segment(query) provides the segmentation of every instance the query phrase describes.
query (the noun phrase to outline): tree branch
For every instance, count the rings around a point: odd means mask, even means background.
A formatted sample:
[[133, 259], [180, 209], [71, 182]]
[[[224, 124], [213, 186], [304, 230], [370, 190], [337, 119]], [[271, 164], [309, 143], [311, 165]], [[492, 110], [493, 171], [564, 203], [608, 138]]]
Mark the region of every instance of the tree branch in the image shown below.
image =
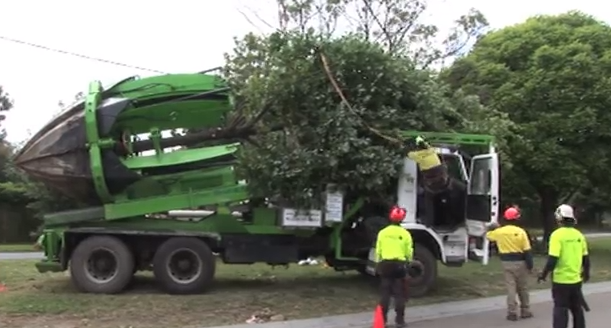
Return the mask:
[[327, 59], [323, 52], [318, 49], [318, 52], [326, 75], [342, 102], [353, 114], [359, 118], [364, 127], [368, 129], [369, 131], [385, 140], [395, 144], [402, 145], [404, 141], [384, 135], [382, 132], [372, 127], [364, 120], [360, 116], [354, 109], [349, 102], [342, 91], [338, 83], [334, 77], [332, 73]]

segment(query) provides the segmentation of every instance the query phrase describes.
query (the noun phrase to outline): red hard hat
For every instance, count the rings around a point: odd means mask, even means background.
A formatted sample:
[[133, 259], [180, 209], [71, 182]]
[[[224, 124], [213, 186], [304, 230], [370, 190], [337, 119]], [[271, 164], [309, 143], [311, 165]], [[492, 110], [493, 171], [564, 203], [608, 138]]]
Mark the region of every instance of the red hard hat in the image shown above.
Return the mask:
[[510, 207], [506, 209], [504, 213], [504, 218], [507, 220], [516, 220], [520, 218], [520, 212], [517, 208], [513, 207]]
[[396, 206], [392, 207], [389, 214], [389, 218], [391, 222], [402, 222], [406, 215], [406, 210], [403, 208]]

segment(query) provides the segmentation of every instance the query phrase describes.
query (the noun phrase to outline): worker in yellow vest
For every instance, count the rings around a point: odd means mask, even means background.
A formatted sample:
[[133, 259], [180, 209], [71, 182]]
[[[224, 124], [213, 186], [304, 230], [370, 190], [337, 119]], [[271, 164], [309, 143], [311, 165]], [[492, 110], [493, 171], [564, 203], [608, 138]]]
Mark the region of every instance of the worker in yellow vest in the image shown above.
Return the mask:
[[387, 321], [387, 314], [391, 296], [394, 297], [395, 313], [396, 313], [395, 322], [398, 327], [403, 327], [405, 324], [404, 312], [407, 295], [406, 288], [406, 279], [408, 271], [409, 262], [413, 260], [413, 240], [410, 232], [400, 225], [406, 215], [406, 210], [395, 205], [391, 210], [389, 214], [390, 224], [379, 232], [377, 236], [376, 247], [376, 254], [377, 270], [381, 280], [381, 297], [379, 305], [381, 306], [385, 324]]
[[436, 194], [445, 191], [449, 185], [449, 180], [446, 167], [442, 162], [435, 148], [430, 145], [423, 137], [419, 136], [415, 138], [415, 146], [412, 150], [408, 151], [407, 157], [417, 163], [418, 167], [422, 174], [425, 189], [430, 192]]
[[587, 304], [583, 298], [582, 289], [582, 283], [588, 281], [590, 277], [590, 262], [587, 242], [585, 237], [575, 226], [577, 222], [572, 207], [563, 203], [555, 210], [555, 218], [560, 227], [553, 232], [549, 239], [548, 259], [546, 265], [538, 277], [539, 282], [545, 281], [548, 274], [552, 271], [552, 296], [554, 304], [553, 313], [553, 328], [568, 328], [568, 312], [572, 314], [574, 328], [585, 328], [585, 322], [584, 307], [587, 311]]
[[504, 211], [504, 223], [502, 227], [498, 228], [494, 225], [490, 226], [493, 229], [487, 232], [486, 237], [491, 241], [496, 243], [500, 259], [502, 264], [507, 292], [507, 320], [514, 321], [518, 321], [518, 304], [516, 301], [516, 295], [519, 300], [520, 313], [520, 317], [525, 319], [534, 316], [530, 310], [528, 283], [529, 274], [533, 269], [533, 260], [529, 238], [525, 230], [516, 224], [520, 217], [520, 211], [514, 207], [510, 207]]

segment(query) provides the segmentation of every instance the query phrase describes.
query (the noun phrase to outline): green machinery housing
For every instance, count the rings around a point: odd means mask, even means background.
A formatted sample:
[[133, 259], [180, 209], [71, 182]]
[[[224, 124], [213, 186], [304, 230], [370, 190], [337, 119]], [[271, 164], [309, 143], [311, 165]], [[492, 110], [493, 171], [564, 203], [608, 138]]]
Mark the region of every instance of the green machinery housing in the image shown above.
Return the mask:
[[[145, 78], [131, 77], [105, 89], [97, 81], [90, 84], [85, 98], [62, 112], [35, 135], [16, 156], [15, 163], [31, 177], [85, 204], [84, 208], [45, 215], [43, 241], [46, 258], [36, 265], [40, 272], [70, 270], [72, 279], [81, 291], [97, 293], [114, 293], [122, 291], [137, 270], [152, 270], [163, 288], [170, 293], [190, 293], [203, 291], [212, 283], [217, 254], [224, 263], [245, 264], [261, 262], [284, 266], [310, 256], [324, 256], [336, 270], [363, 270], [371, 246], [387, 210], [384, 205], [367, 202], [364, 197], [334, 193], [339, 211], [330, 219], [328, 210], [320, 210], [320, 225], [305, 227], [284, 222], [290, 210], [294, 218], [299, 212], [274, 204], [273, 197], [252, 199], [244, 182], [238, 180], [233, 169], [235, 154], [241, 144], [233, 137], [245, 127], [232, 126], [227, 121], [233, 107], [229, 91], [220, 77], [212, 74], [170, 74]], [[424, 135], [429, 141], [442, 144], [486, 146], [492, 140], [489, 136], [411, 131], [404, 133], [406, 137]], [[187, 134], [164, 134], [180, 129], [195, 131]], [[215, 146], [202, 146], [203, 140], [215, 140]], [[378, 224], [371, 224], [369, 218], [376, 218]], [[148, 133], [147, 139], [137, 137]]]

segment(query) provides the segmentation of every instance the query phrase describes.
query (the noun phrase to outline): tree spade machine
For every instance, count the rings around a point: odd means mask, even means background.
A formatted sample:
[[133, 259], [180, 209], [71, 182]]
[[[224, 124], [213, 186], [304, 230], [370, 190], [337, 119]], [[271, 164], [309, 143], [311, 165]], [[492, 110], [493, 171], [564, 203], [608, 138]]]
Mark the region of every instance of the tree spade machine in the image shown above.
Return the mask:
[[[144, 78], [131, 77], [104, 89], [99, 82], [91, 82], [83, 100], [66, 109], [34, 135], [15, 157], [15, 164], [32, 178], [87, 205], [83, 208], [45, 215], [42, 244], [46, 257], [36, 265], [40, 272], [69, 270], [72, 281], [80, 291], [91, 293], [118, 293], [124, 290], [137, 270], [152, 270], [159, 285], [168, 293], [179, 294], [200, 293], [212, 286], [217, 262], [246, 265], [259, 262], [274, 265], [285, 265], [310, 257], [324, 257], [328, 265], [339, 271], [353, 270], [375, 275], [371, 261], [377, 233], [386, 223], [387, 205], [375, 203], [363, 195], [348, 195], [328, 181], [326, 197], [321, 208], [307, 209], [292, 208], [274, 200], [274, 195], [256, 198], [248, 193], [246, 181], [242, 181], [235, 175], [236, 151], [244, 145], [235, 137], [248, 134], [254, 127], [227, 124], [226, 120], [233, 107], [229, 91], [221, 78], [212, 74], [171, 74]], [[471, 252], [484, 264], [488, 262], [488, 245], [484, 238], [485, 224], [498, 219], [498, 161], [491, 136], [463, 134], [404, 131], [405, 138], [422, 136], [436, 149], [453, 183], [455, 192], [429, 192], [423, 188], [417, 164], [406, 156], [402, 173], [397, 178], [397, 202], [409, 211], [403, 225], [412, 232], [415, 242], [415, 258], [423, 267], [410, 283], [413, 296], [423, 295], [434, 286], [437, 276], [437, 263], [458, 267], [467, 261]], [[481, 154], [467, 158], [456, 149], [464, 145], [481, 149]], [[198, 132], [179, 135], [164, 132], [178, 129]]]

